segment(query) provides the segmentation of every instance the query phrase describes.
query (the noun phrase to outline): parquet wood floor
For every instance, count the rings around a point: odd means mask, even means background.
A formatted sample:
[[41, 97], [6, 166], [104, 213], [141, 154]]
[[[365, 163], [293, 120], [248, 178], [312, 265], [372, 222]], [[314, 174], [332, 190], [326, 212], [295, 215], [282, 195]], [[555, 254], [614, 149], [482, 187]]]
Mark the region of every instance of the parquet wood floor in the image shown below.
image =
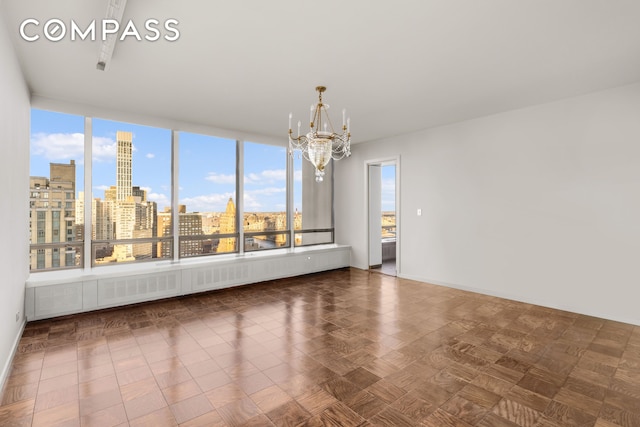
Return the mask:
[[325, 426], [588, 427], [640, 426], [640, 327], [353, 269], [346, 269], [27, 324], [0, 402], [0, 426]]

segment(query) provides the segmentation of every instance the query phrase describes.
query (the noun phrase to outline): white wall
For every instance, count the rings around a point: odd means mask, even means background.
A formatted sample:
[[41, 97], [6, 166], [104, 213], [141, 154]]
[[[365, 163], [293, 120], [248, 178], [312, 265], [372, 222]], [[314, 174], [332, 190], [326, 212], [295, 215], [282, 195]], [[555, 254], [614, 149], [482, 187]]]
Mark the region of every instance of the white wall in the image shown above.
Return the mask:
[[[30, 108], [29, 93], [23, 78], [17, 59], [10, 42], [7, 28], [4, 20], [0, 19], [0, 153], [0, 181], [2, 188], [2, 207], [0, 211], [0, 223], [3, 229], [0, 245], [0, 314], [0, 386], [5, 382], [10, 360], [21, 333], [24, 321], [24, 287], [28, 272], [28, 232], [29, 148]], [[20, 319], [16, 321], [16, 312], [20, 312]]]
[[[640, 325], [640, 83], [547, 104], [521, 109], [379, 141], [355, 145], [352, 158], [336, 163], [336, 242], [352, 246], [352, 266], [367, 268], [366, 210], [363, 167], [367, 160], [399, 154], [402, 158], [400, 193], [402, 222], [400, 276], [632, 323]], [[422, 217], [415, 215], [418, 208], [422, 209]]]

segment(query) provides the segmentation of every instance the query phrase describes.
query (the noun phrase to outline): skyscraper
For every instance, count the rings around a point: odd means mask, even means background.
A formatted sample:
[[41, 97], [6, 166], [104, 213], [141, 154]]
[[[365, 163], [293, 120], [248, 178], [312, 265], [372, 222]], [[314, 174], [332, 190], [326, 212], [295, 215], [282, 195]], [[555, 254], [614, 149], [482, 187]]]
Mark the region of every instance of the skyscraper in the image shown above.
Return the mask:
[[[157, 218], [157, 203], [147, 200], [147, 190], [132, 185], [132, 132], [116, 131], [116, 185], [105, 190], [105, 200], [95, 199], [93, 204], [94, 226], [93, 232], [98, 240], [122, 240], [150, 238], [156, 236]], [[101, 262], [113, 262], [132, 261], [136, 259], [157, 257], [157, 248], [155, 244], [147, 242], [145, 243], [123, 243], [114, 245], [112, 254], [108, 256], [110, 245], [99, 248], [106, 253]]]
[[132, 195], [132, 132], [117, 131], [116, 135], [117, 147], [117, 155], [116, 184], [117, 192], [116, 201], [127, 201], [128, 197]]
[[[232, 198], [229, 198], [226, 208], [225, 213], [220, 216], [220, 234], [228, 234], [236, 232], [236, 209]], [[218, 253], [234, 252], [236, 249], [236, 238], [221, 238], [217, 250]]]
[[[54, 243], [71, 242], [75, 240], [75, 195], [76, 167], [74, 159], [68, 164], [50, 163], [50, 171], [49, 178], [30, 176], [30, 240], [32, 244], [43, 243]], [[76, 253], [71, 247], [67, 250], [63, 247], [43, 247], [31, 251], [31, 270], [69, 266], [74, 266], [76, 262]]]

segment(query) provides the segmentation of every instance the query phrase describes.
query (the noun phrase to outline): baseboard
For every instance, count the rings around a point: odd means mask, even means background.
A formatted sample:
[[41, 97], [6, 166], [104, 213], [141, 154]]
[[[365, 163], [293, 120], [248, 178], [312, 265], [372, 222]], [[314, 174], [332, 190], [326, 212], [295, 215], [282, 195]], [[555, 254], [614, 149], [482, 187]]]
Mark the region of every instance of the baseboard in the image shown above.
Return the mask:
[[23, 320], [15, 339], [10, 353], [6, 360], [4, 365], [0, 374], [0, 395], [1, 395], [11, 371], [13, 360], [17, 352], [19, 344], [25, 328], [26, 324], [26, 319]]
[[632, 319], [597, 311], [585, 310], [574, 306], [559, 304], [557, 302], [537, 299], [533, 298], [526, 298], [513, 294], [492, 291], [487, 289], [470, 286], [449, 283], [422, 277], [402, 274], [398, 274], [398, 277], [405, 279], [446, 287], [491, 296], [497, 297], [510, 300], [574, 313], [614, 321], [633, 325], [640, 326], [640, 319]]

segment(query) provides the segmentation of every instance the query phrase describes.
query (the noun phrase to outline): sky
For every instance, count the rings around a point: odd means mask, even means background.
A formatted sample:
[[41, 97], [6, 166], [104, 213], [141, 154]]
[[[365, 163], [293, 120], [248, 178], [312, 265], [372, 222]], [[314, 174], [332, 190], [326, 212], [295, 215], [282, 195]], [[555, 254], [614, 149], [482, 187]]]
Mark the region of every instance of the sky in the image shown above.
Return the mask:
[[[104, 190], [115, 184], [116, 131], [130, 131], [133, 135], [132, 185], [146, 189], [149, 199], [158, 203], [159, 212], [170, 205], [171, 191], [171, 130], [93, 118], [92, 123], [93, 132], [92, 141], [92, 185], [93, 197], [104, 198]], [[180, 132], [179, 139], [179, 202], [186, 205], [188, 212], [224, 212], [229, 198], [235, 199], [236, 147], [235, 141], [211, 136]], [[72, 158], [76, 164], [76, 191], [84, 191], [84, 120], [82, 116], [32, 109], [31, 116], [31, 152], [30, 175], [49, 177], [49, 163], [68, 163]], [[244, 198], [245, 212], [282, 212], [286, 210], [286, 148], [249, 142], [244, 142]], [[394, 210], [395, 167], [382, 167], [382, 211]], [[294, 158], [294, 208], [301, 212], [302, 195], [301, 174], [301, 160], [297, 154]]]

